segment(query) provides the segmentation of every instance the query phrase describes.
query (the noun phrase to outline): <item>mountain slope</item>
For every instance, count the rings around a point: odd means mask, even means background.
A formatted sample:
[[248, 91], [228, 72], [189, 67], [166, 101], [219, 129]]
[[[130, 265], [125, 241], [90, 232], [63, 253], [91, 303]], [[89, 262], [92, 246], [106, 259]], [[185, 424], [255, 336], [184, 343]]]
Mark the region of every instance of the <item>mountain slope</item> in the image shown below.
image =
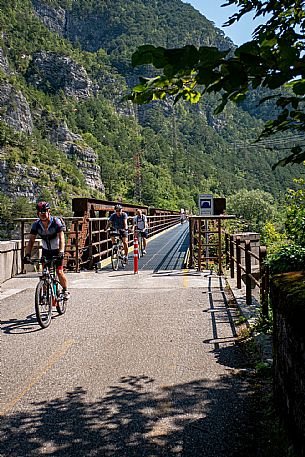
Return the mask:
[[[208, 96], [199, 106], [191, 107], [181, 104], [175, 107], [167, 103], [160, 103], [137, 110], [123, 99], [129, 88], [137, 79], [138, 75], [130, 66], [130, 56], [138, 45], [149, 43], [170, 46], [180, 46], [187, 43], [216, 45], [224, 50], [233, 44], [210, 22], [190, 6], [178, 0], [155, 1], [137, 0], [126, 2], [122, 0], [31, 0], [0, 0], [0, 24], [3, 32], [0, 38], [0, 186], [2, 193], [12, 198], [25, 197], [32, 202], [41, 197], [50, 199], [63, 210], [69, 208], [72, 196], [89, 196], [135, 200], [151, 205], [178, 208], [196, 206], [197, 193], [210, 192], [224, 196], [243, 188], [260, 188], [278, 196], [291, 184], [292, 177], [298, 173], [293, 167], [272, 171], [271, 166], [278, 157], [278, 152], [236, 148], [234, 144], [254, 140], [263, 123], [243, 109], [231, 105], [221, 116], [215, 117], [213, 111], [217, 101], [214, 96]], [[141, 159], [141, 183], [134, 163]]]

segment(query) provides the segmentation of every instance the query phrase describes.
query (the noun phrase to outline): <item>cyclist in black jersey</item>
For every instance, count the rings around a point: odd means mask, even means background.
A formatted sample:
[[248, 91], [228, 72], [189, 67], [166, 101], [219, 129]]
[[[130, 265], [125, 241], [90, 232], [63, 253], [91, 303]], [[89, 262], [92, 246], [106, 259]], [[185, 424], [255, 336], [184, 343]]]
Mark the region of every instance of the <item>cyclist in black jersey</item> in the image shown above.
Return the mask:
[[115, 233], [119, 234], [122, 240], [124, 249], [124, 262], [127, 263], [128, 259], [128, 232], [127, 217], [128, 219], [127, 213], [123, 212], [120, 204], [115, 205], [115, 212], [110, 216], [105, 229], [108, 230], [112, 225], [113, 232], [110, 233], [111, 238], [113, 246], [115, 243]]
[[24, 258], [24, 263], [29, 263], [32, 249], [37, 235], [42, 239], [42, 256], [50, 261], [53, 257], [57, 257], [56, 266], [59, 281], [63, 289], [64, 299], [68, 300], [70, 294], [67, 289], [67, 279], [63, 270], [63, 264], [65, 245], [64, 233], [66, 229], [60, 218], [51, 216], [49, 203], [41, 200], [36, 206], [38, 219], [33, 224], [31, 228], [29, 241], [27, 245], [26, 254]]

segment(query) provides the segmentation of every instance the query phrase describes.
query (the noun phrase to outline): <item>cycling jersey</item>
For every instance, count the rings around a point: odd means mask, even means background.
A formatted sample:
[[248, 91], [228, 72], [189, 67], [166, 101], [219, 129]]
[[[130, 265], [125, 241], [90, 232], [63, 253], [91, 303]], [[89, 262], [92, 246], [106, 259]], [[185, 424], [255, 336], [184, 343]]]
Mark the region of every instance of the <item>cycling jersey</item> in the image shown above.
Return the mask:
[[127, 213], [123, 212], [118, 217], [116, 213], [114, 213], [109, 217], [109, 221], [113, 222], [112, 223], [113, 228], [116, 230], [125, 230], [125, 226], [124, 222], [127, 218]]
[[136, 227], [139, 231], [144, 231], [146, 227], [147, 222], [147, 218], [146, 215], [142, 214], [141, 216], [135, 216], [133, 220], [133, 222]]
[[42, 242], [42, 248], [46, 250], [55, 250], [59, 249], [59, 233], [65, 230], [65, 226], [61, 220], [57, 217], [51, 216], [49, 224], [46, 231], [40, 218], [34, 222], [31, 228], [30, 234], [37, 235], [41, 236]]

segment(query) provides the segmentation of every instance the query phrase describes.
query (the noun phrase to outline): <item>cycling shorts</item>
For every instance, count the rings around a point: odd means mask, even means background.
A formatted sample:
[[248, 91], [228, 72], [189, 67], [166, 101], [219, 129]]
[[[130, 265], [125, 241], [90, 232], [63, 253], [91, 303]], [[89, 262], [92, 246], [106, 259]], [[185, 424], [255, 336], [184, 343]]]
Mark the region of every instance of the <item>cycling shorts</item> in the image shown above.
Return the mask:
[[[47, 250], [43, 248], [42, 251], [42, 257], [44, 257], [47, 259], [45, 260], [50, 260], [54, 257], [57, 257], [59, 254], [59, 249], [51, 250]], [[56, 269], [59, 271], [63, 270], [63, 259], [59, 260], [57, 260], [55, 264], [56, 265]]]
[[137, 230], [136, 228], [135, 232], [139, 234], [140, 233], [142, 237], [146, 239], [148, 236], [148, 231], [146, 230]]
[[128, 236], [128, 230], [122, 229], [118, 229], [120, 230], [114, 230], [110, 231], [110, 236], [112, 237], [119, 236], [121, 238], [127, 238]]

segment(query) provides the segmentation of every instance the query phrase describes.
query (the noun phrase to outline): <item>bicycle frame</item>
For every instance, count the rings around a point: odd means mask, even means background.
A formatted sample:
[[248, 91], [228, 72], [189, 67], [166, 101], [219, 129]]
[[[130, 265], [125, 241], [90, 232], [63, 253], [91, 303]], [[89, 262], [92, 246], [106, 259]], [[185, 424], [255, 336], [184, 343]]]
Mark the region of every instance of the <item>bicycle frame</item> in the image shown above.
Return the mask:
[[137, 237], [138, 241], [138, 256], [140, 259], [141, 255], [143, 258], [143, 252], [144, 248], [143, 239], [142, 231], [138, 230], [135, 230], [135, 236]]
[[111, 236], [114, 236], [115, 240], [115, 242], [112, 247], [112, 255], [111, 253], [112, 266], [113, 270], [117, 270], [119, 265], [119, 261], [121, 263], [121, 267], [124, 268], [125, 266], [122, 253], [124, 250], [123, 241], [122, 243], [122, 238], [119, 233], [115, 233]]
[[37, 320], [42, 328], [46, 328], [50, 325], [52, 314], [52, 308], [56, 307], [57, 312], [61, 315], [65, 313], [66, 309], [66, 304], [61, 291], [59, 282], [56, 271], [56, 257], [50, 260], [46, 260], [45, 257], [38, 261], [32, 261], [32, 263], [42, 263], [43, 269], [36, 288], [35, 295], [35, 308]]

